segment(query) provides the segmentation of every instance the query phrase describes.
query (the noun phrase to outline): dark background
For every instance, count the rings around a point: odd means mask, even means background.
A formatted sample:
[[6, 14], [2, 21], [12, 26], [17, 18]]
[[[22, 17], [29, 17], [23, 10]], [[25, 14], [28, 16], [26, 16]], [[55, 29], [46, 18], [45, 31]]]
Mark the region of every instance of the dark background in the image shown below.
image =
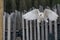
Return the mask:
[[28, 10], [33, 7], [38, 8], [39, 8], [39, 5], [42, 5], [45, 9], [46, 6], [50, 6], [48, 7], [53, 8], [51, 7], [59, 3], [60, 3], [60, 0], [4, 0], [4, 11], [9, 12], [11, 12], [15, 10], [23, 11], [24, 10]]

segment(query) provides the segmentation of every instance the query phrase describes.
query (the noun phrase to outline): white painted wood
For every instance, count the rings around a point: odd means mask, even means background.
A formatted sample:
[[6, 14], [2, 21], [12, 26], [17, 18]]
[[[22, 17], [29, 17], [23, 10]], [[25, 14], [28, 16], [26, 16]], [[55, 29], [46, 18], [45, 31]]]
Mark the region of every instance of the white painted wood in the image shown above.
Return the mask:
[[48, 25], [45, 21], [45, 37], [46, 39], [44, 40], [48, 40]]
[[[11, 34], [11, 15], [14, 15], [12, 14], [8, 16], [8, 40], [12, 39], [10, 38]], [[27, 40], [29, 40], [29, 33], [28, 30], [29, 32], [28, 27], [29, 29], [28, 24], [28, 20], [26, 20], [26, 36]], [[25, 30], [24, 25], [24, 19], [22, 17], [22, 28], [23, 36], [23, 40], [25, 40], [25, 31], [24, 28]], [[57, 21], [55, 21], [54, 24], [55, 37], [55, 40], [57, 40]], [[37, 30], [38, 40], [40, 40], [40, 35], [41, 37], [40, 32], [40, 27], [38, 21], [37, 24]], [[44, 25], [42, 21], [41, 26], [41, 30], [42, 36], [42, 40], [46, 40], [44, 38]], [[48, 40], [48, 27], [46, 22], [45, 25], [45, 33], [46, 37], [45, 35], [46, 39], [47, 40]], [[15, 24], [14, 25], [13, 34], [14, 32], [13, 37], [14, 35], [13, 39], [14, 38], [13, 40], [15, 40], [16, 36], [15, 33], [16, 35], [16, 27], [15, 23], [16, 25], [16, 20], [14, 20]], [[30, 40], [32, 40], [32, 21], [30, 21]], [[36, 40], [37, 36], [36, 38], [36, 28], [35, 19], [34, 22], [34, 40]], [[3, 36], [5, 35], [5, 23], [4, 25], [5, 21], [4, 17], [5, 18], [3, 15], [3, 29], [4, 33], [3, 31]], [[52, 33], [52, 23], [53, 22], [49, 21], [49, 32]], [[3, 37], [3, 39], [4, 40], [5, 40], [5, 37]], [[16, 12], [16, 14], [15, 17], [17, 14]]]
[[44, 40], [44, 25], [42, 20], [41, 27], [41, 28], [42, 40]]
[[[7, 21], [8, 19], [9, 14], [7, 13], [6, 12]], [[8, 25], [8, 22], [7, 23]], [[8, 27], [8, 26], [7, 25], [7, 27]], [[8, 36], [7, 35], [7, 37], [8, 37]]]
[[55, 40], [57, 40], [57, 21], [55, 21], [54, 24], [54, 28], [55, 36]]
[[[41, 39], [44, 40], [44, 26], [43, 25], [44, 25], [43, 22], [41, 22]], [[43, 6], [42, 6], [40, 4], [39, 9], [41, 12], [43, 12]], [[42, 21], [44, 21], [42, 20]]]
[[5, 19], [6, 15], [4, 13], [3, 18], [3, 40], [5, 40]]
[[52, 21], [49, 20], [49, 33], [52, 33]]
[[40, 40], [40, 27], [38, 21], [37, 23], [37, 30], [38, 40]]
[[7, 36], [8, 40], [11, 40], [11, 15], [9, 15], [8, 18], [8, 38]]
[[36, 20], [34, 20], [34, 40], [36, 40]]
[[13, 13], [11, 13], [8, 17], [8, 38], [7, 36], [8, 40], [11, 40], [11, 19], [13, 15]]
[[18, 13], [13, 13], [12, 18], [14, 19], [13, 22], [14, 22], [12, 28], [13, 26], [13, 40], [16, 40], [16, 18], [15, 14], [16, 14]]
[[[23, 36], [23, 40], [25, 40], [25, 33], [24, 28], [25, 30], [24, 25], [24, 18], [22, 16], [22, 28]], [[22, 14], [23, 16], [23, 13]]]
[[[49, 33], [52, 33], [52, 21], [49, 20]], [[51, 9], [49, 7], [46, 8]]]
[[20, 24], [20, 12], [18, 12], [19, 18], [19, 31], [21, 29]]
[[26, 40], [29, 40], [29, 36], [28, 27], [28, 20], [26, 20]]
[[[54, 23], [54, 28], [55, 36], [55, 40], [57, 40], [57, 19]], [[55, 12], [57, 12], [57, 9], [54, 9]]]
[[32, 21], [30, 21], [30, 40], [32, 40]]
[[23, 40], [25, 40], [25, 36], [24, 25], [24, 19], [22, 17], [22, 28], [23, 36]]

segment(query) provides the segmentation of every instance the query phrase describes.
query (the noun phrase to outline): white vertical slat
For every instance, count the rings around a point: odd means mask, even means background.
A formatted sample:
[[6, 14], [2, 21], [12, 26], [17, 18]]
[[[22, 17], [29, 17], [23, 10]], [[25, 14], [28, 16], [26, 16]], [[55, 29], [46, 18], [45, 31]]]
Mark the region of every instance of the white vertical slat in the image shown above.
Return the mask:
[[38, 40], [40, 40], [40, 27], [38, 21], [37, 22], [37, 30], [38, 34], [37, 32], [38, 38]]
[[[22, 28], [23, 36], [23, 40], [25, 40], [25, 32], [24, 29], [25, 31], [24, 22], [24, 18], [22, 16]], [[23, 16], [23, 13], [22, 14]], [[21, 15], [21, 14], [20, 13], [20, 15]]]
[[[43, 21], [42, 19], [41, 26], [41, 30], [42, 40], [44, 40], [44, 27], [43, 24], [44, 26]], [[40, 6], [39, 8], [42, 13], [43, 11], [43, 6]]]
[[57, 4], [57, 14], [59, 15], [58, 22], [56, 23], [60, 24], [60, 4]]
[[[42, 40], [44, 40], [44, 34], [43, 23], [41, 25], [41, 34], [42, 38], [41, 36]], [[43, 6], [40, 5], [39, 8], [40, 11], [43, 12]], [[40, 28], [39, 31], [40, 32]], [[38, 34], [40, 35], [40, 33]]]
[[[57, 40], [57, 19], [54, 23], [54, 28], [55, 36], [55, 40]], [[55, 9], [54, 10], [57, 14], [57, 9]]]
[[52, 33], [52, 21], [49, 20], [49, 33]]
[[3, 19], [3, 40], [5, 40], [5, 20], [6, 14], [4, 12]]
[[44, 25], [42, 20], [41, 27], [41, 28], [42, 40], [44, 40]]
[[[52, 21], [49, 20], [49, 33], [52, 33]], [[48, 5], [47, 7], [49, 9], [50, 9]], [[45, 24], [46, 24], [46, 23], [45, 22]], [[47, 26], [46, 25], [46, 27], [47, 27]], [[47, 29], [46, 28], [46, 30], [47, 30]]]
[[[14, 20], [13, 15], [12, 15], [13, 13], [11, 13], [11, 19], [10, 20], [13, 21]], [[11, 25], [13, 25], [14, 23], [13, 24], [11, 23]], [[14, 27], [12, 31], [14, 30]], [[11, 29], [10, 29], [10, 32], [11, 32]], [[13, 39], [14, 39], [14, 36], [13, 36]], [[12, 26], [10, 28], [14, 26]], [[11, 34], [10, 34], [11, 35]], [[14, 34], [13, 34], [14, 35]]]
[[48, 25], [45, 21], [45, 36], [46, 40], [48, 40]]
[[36, 40], [36, 20], [34, 20], [34, 40]]
[[19, 29], [21, 29], [20, 24], [20, 12], [18, 12], [19, 18]]
[[[45, 24], [45, 33], [46, 37], [45, 35], [46, 40], [48, 40], [48, 26], [49, 25], [49, 28], [50, 28], [49, 31], [51, 34], [52, 30], [51, 31], [52, 27], [50, 27], [51, 26], [51, 22], [49, 20], [49, 24], [48, 25], [47, 23], [46, 21]], [[50, 7], [48, 6], [45, 7], [48, 9], [50, 9]]]
[[[51, 40], [52, 38], [52, 21], [49, 20], [49, 39]], [[50, 37], [50, 35], [51, 35], [51, 36]]]
[[28, 29], [28, 20], [26, 20], [26, 40], [29, 40], [29, 36]]
[[24, 19], [22, 17], [22, 28], [23, 36], [23, 40], [25, 40], [25, 36], [24, 25]]
[[11, 37], [11, 15], [9, 15], [8, 18], [8, 40], [11, 40], [10, 35]]
[[32, 40], [32, 21], [30, 21], [30, 40]]
[[11, 13], [8, 17], [8, 40], [11, 40], [11, 19], [13, 15], [13, 13]]
[[13, 26], [13, 40], [16, 40], [16, 14], [18, 14], [13, 12], [12, 14], [14, 15], [12, 15], [13, 21], [14, 22], [12, 28]]
[[57, 40], [57, 21], [54, 22], [54, 26], [55, 36], [55, 40]]
[[[52, 21], [49, 20], [49, 33], [52, 33]], [[46, 7], [49, 9], [50, 9], [48, 6]]]
[[[6, 12], [7, 23], [7, 29], [8, 27], [8, 18], [9, 14], [7, 13]], [[5, 26], [5, 28], [6, 28], [6, 27]], [[8, 36], [7, 35], [7, 37], [8, 37]]]

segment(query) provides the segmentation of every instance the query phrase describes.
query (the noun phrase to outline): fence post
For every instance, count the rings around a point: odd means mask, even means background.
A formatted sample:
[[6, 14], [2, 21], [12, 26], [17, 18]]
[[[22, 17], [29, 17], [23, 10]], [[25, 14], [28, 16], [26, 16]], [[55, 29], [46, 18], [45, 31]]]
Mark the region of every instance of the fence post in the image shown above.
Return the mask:
[[20, 26], [22, 23], [20, 25], [20, 16], [21, 18], [20, 13], [18, 10], [18, 16], [19, 20], [18, 18], [19, 23], [18, 27], [19, 25], [19, 29], [17, 30], [21, 30], [22, 27]]
[[28, 27], [28, 20], [26, 20], [26, 40], [29, 40], [29, 33], [28, 30], [29, 32]]
[[[44, 24], [43, 19], [41, 23], [41, 28], [42, 40], [44, 40]], [[39, 8], [40, 11], [43, 12], [43, 6], [40, 5]], [[39, 30], [40, 30], [40, 29], [39, 28]]]
[[[57, 40], [57, 19], [54, 23], [54, 30], [55, 36], [55, 40]], [[57, 9], [55, 9], [54, 10], [57, 14]]]
[[[25, 33], [24, 22], [24, 18], [22, 16], [22, 30], [23, 34], [22, 37], [23, 35], [22, 39], [25, 40]], [[23, 13], [22, 14], [23, 16]]]
[[34, 20], [34, 40], [36, 40], [36, 20]]
[[49, 20], [49, 33], [52, 33], [52, 21]]
[[55, 35], [55, 40], [57, 40], [57, 19], [54, 23], [55, 29], [54, 27]]
[[18, 13], [13, 12], [12, 15], [13, 13], [12, 17], [13, 21], [13, 27], [12, 25], [13, 29], [13, 40], [16, 40], [16, 14]]
[[44, 22], [42, 20], [41, 27], [41, 28], [42, 40], [44, 40]]
[[32, 23], [31, 25], [32, 21], [30, 21], [30, 40], [32, 40]]
[[3, 40], [5, 40], [5, 21], [6, 13], [4, 13], [3, 18]]
[[23, 36], [23, 40], [25, 40], [25, 35], [24, 24], [24, 19], [22, 17], [22, 26]]
[[38, 40], [40, 40], [40, 27], [38, 21], [37, 22], [37, 30]]
[[8, 18], [8, 38], [7, 36], [8, 40], [11, 40], [11, 15], [9, 15]]
[[49, 33], [48, 37], [49, 39], [47, 40], [52, 40], [52, 21], [49, 20]]
[[45, 36], [46, 40], [48, 40], [48, 25], [45, 21]]

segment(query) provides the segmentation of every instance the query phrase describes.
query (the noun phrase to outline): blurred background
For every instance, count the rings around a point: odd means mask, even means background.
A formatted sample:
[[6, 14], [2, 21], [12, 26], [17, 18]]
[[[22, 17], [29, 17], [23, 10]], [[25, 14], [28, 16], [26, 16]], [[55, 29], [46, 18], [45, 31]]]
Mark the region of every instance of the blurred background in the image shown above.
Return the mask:
[[4, 11], [11, 12], [15, 10], [21, 11], [26, 10], [28, 10], [33, 7], [38, 8], [39, 8], [39, 5], [41, 5], [45, 8], [47, 6], [49, 6], [51, 8], [55, 5], [60, 4], [60, 0], [4, 0]]
[[[5, 39], [4, 40], [8, 40], [8, 35], [7, 34], [8, 34], [8, 32], [10, 33], [9, 35], [12, 35], [10, 36], [11, 39], [9, 39], [9, 40], [22, 40], [22, 34], [23, 32], [22, 32], [22, 28], [21, 27], [22, 27], [22, 13], [25, 13], [32, 10], [36, 8], [38, 8], [38, 9], [40, 8], [41, 9], [49, 8], [52, 9], [52, 10], [56, 8], [57, 12], [58, 15], [60, 15], [60, 0], [4, 0], [4, 11], [5, 13], [4, 13], [5, 19], [4, 20], [5, 20], [5, 32], [4, 33], [5, 33], [5, 37], [4, 37]], [[52, 34], [50, 34], [48, 33], [48, 40], [56, 40], [54, 37], [55, 37], [54, 26], [55, 24], [53, 22], [51, 23], [52, 25], [51, 26], [52, 26]], [[57, 32], [57, 40], [60, 40], [60, 16], [59, 17], [56, 24], [57, 24], [57, 31], [56, 31]], [[9, 18], [9, 15], [13, 14], [14, 12], [16, 12], [16, 15], [14, 14], [13, 16], [11, 16], [11, 27], [10, 28], [12, 29], [10, 31], [8, 31], [8, 26], [7, 25], [8, 25], [8, 22], [9, 21], [8, 18]], [[48, 25], [48, 32], [49, 32], [49, 25]], [[26, 20], [24, 20], [25, 22], [24, 23], [26, 23]], [[45, 35], [45, 31], [44, 31], [44, 35]], [[32, 24], [35, 24], [32, 22]], [[45, 27], [44, 27], [44, 30], [45, 30]], [[26, 26], [26, 24], [24, 24]], [[25, 31], [27, 30], [25, 29]], [[39, 10], [42, 11], [42, 10]], [[15, 19], [16, 16], [16, 19]], [[33, 40], [34, 40], [34, 37]], [[17, 23], [15, 24], [15, 23]], [[45, 36], [44, 37], [45, 38]], [[15, 15], [15, 16], [14, 16]], [[43, 24], [44, 25], [44, 24]], [[4, 30], [4, 29], [3, 29]], [[29, 29], [30, 30], [30, 29]], [[34, 29], [33, 29], [34, 30]], [[26, 34], [26, 33], [25, 33]], [[33, 33], [34, 34], [34, 33]], [[26, 35], [25, 35], [26, 36]], [[26, 39], [25, 39], [26, 40]], [[37, 40], [37, 39], [36, 40]]]

